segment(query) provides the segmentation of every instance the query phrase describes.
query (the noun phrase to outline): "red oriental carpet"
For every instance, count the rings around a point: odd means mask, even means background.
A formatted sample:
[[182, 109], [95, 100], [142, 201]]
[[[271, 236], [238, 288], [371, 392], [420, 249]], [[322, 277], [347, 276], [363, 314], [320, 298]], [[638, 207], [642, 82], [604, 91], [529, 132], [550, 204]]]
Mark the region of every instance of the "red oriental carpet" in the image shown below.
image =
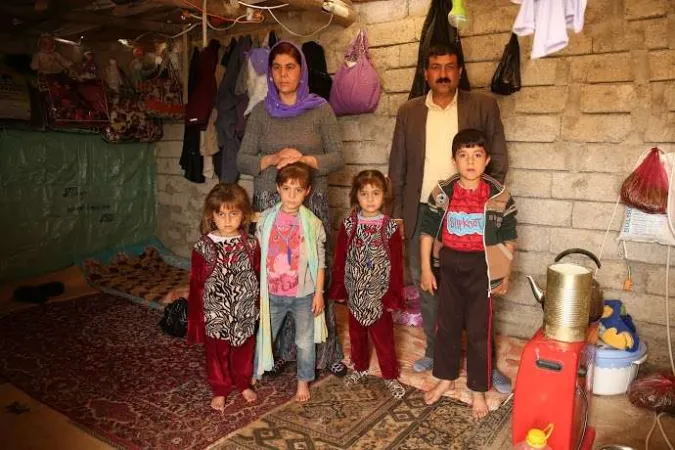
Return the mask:
[[108, 294], [97, 294], [74, 300], [37, 306], [0, 317], [0, 376], [38, 400], [51, 406], [94, 435], [117, 447], [135, 449], [202, 449], [237, 429], [249, 424], [290, 399], [295, 394], [295, 372], [288, 369], [271, 383], [258, 384], [258, 401], [249, 405], [238, 393], [229, 397], [224, 415], [209, 409], [211, 394], [205, 374], [202, 346], [187, 346], [183, 340], [163, 335], [157, 324], [162, 315], [157, 311]]

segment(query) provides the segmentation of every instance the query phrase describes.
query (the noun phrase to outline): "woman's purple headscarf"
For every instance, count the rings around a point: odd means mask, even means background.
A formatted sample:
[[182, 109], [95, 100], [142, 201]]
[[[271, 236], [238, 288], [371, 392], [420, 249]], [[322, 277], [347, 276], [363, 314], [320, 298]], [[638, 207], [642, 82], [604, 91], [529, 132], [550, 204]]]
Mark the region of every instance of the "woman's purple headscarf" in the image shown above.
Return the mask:
[[291, 105], [284, 104], [281, 100], [270, 70], [268, 69], [267, 79], [268, 91], [265, 101], [265, 107], [267, 111], [272, 117], [279, 118], [294, 117], [299, 115], [306, 111], [314, 109], [328, 102], [325, 99], [315, 94], [309, 93], [308, 73], [308, 69], [305, 57], [300, 48], [291, 42], [285, 41], [279, 41], [272, 49], [283, 43], [287, 43], [293, 45], [299, 53], [301, 58], [301, 75], [297, 91], [297, 98], [295, 104]]

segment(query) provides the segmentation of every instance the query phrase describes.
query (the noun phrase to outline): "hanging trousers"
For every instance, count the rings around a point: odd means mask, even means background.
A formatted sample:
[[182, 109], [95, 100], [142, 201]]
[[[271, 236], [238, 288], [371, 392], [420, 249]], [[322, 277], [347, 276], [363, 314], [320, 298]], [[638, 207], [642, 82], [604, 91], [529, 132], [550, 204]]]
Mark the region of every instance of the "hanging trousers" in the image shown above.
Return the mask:
[[253, 334], [240, 347], [233, 347], [228, 340], [214, 338], [205, 336], [205, 350], [208, 382], [215, 396], [227, 396], [236, 387], [240, 392], [249, 388], [253, 372], [253, 360], [256, 340]]
[[361, 324], [349, 312], [349, 332], [351, 352], [351, 358], [354, 364], [355, 370], [360, 371], [368, 370], [370, 363], [370, 356], [368, 338], [369, 333], [373, 342], [376, 352], [383, 379], [396, 379], [399, 375], [399, 368], [396, 356], [394, 338], [392, 313], [384, 311], [381, 317], [371, 325], [366, 327]]
[[467, 342], [467, 384], [470, 389], [477, 392], [487, 392], [491, 387], [492, 357], [491, 353], [492, 319], [492, 305], [488, 290], [489, 283], [484, 252], [458, 252], [445, 247], [440, 252], [441, 275], [438, 293], [439, 306], [435, 339], [433, 375], [437, 378], [447, 380], [454, 380], [459, 377], [462, 352], [462, 331], [466, 328]]

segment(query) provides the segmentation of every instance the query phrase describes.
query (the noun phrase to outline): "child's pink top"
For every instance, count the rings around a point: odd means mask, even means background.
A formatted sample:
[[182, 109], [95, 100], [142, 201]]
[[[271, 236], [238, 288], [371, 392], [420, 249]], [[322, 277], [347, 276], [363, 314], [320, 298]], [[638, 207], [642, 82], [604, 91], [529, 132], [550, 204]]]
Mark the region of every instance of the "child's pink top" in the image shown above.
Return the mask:
[[298, 270], [300, 247], [303, 240], [299, 215], [292, 215], [279, 211], [271, 231], [267, 259], [267, 276], [269, 292], [274, 295], [296, 297], [298, 288]]

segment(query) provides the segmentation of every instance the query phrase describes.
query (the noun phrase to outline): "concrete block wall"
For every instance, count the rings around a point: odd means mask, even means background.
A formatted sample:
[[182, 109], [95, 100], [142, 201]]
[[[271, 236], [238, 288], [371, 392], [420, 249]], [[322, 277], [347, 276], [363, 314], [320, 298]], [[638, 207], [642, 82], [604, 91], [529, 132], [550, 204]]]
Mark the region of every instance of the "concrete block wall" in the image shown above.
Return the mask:
[[[609, 223], [620, 186], [642, 152], [655, 145], [666, 151], [675, 151], [675, 2], [664, 0], [596, 0], [588, 3], [584, 31], [576, 35], [570, 32], [570, 43], [563, 51], [535, 61], [529, 58], [533, 37], [520, 37], [523, 90], [511, 96], [498, 97], [507, 138], [511, 168], [506, 181], [517, 202], [520, 238], [511, 293], [496, 302], [498, 331], [528, 338], [541, 323], [543, 312], [530, 293], [524, 275], [534, 275], [544, 283], [546, 267], [559, 251], [571, 247], [583, 247], [598, 254], [606, 229], [611, 228], [598, 277], [608, 297], [622, 298], [660, 360], [664, 356], [665, 334], [664, 290], [666, 249], [653, 244], [627, 244], [635, 286], [633, 293], [620, 292], [627, 273], [615, 240], [621, 225], [623, 206], [619, 206], [616, 219]], [[386, 170], [397, 108], [406, 101], [416, 65], [419, 39], [430, 0], [388, 0], [357, 4], [360, 21], [347, 29], [333, 25], [313, 38], [324, 46], [330, 73], [337, 71], [344, 51], [361, 25], [368, 30], [372, 60], [381, 78], [383, 90], [380, 105], [373, 114], [340, 118], [347, 168], [330, 176], [330, 199], [336, 225], [347, 211], [350, 178], [365, 167]], [[200, 203], [212, 182], [199, 186], [181, 179], [177, 161], [182, 133], [178, 127], [169, 127], [165, 141], [158, 144], [159, 238], [184, 255], [196, 237]], [[487, 90], [506, 43], [519, 8], [508, 0], [481, 0], [468, 3], [470, 23], [461, 33], [469, 78], [474, 90]], [[325, 18], [305, 14], [287, 17], [286, 24], [298, 33], [308, 33], [325, 23]], [[293, 38], [282, 31], [282, 38]]]

